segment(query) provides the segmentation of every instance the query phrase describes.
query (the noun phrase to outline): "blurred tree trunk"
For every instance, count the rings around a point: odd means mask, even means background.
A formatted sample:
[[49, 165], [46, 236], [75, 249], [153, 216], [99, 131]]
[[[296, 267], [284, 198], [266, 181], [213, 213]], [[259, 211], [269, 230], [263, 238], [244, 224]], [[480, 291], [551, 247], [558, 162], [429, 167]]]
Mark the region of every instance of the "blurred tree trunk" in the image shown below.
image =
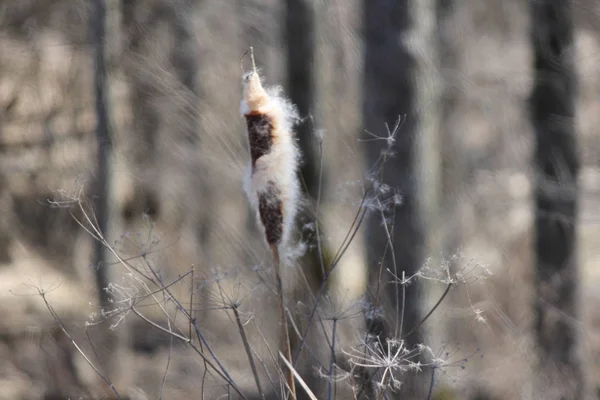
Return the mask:
[[[201, 244], [207, 240], [210, 215], [197, 205], [203, 204], [207, 210], [210, 199], [205, 180], [201, 173], [204, 161], [200, 156], [199, 111], [200, 91], [197, 76], [199, 70], [198, 59], [198, 46], [194, 25], [196, 10], [200, 0], [121, 0], [123, 9], [123, 28], [125, 32], [125, 73], [129, 80], [133, 131], [127, 140], [132, 166], [136, 179], [133, 192], [127, 200], [122, 211], [127, 223], [133, 224], [143, 213], [175, 229], [191, 241], [181, 241], [189, 246], [178, 253], [196, 259], [199, 253], [206, 250]], [[195, 198], [194, 202], [185, 201], [186, 198]]]
[[[401, 115], [406, 115], [391, 148], [394, 156], [389, 159], [380, 175], [372, 178], [391, 187], [391, 191], [379, 190], [377, 194], [382, 204], [391, 204], [391, 209], [371, 211], [366, 222], [367, 258], [371, 276], [370, 287], [373, 292], [381, 283], [381, 292], [374, 293], [375, 305], [383, 305], [386, 322], [366, 320], [372, 334], [378, 336], [383, 344], [386, 339], [395, 339], [415, 328], [420, 320], [420, 285], [417, 281], [406, 286], [404, 302], [400, 285], [386, 283], [394, 280], [389, 271], [401, 278], [403, 272], [409, 277], [419, 269], [423, 260], [424, 232], [420, 216], [419, 193], [416, 163], [417, 150], [414, 71], [415, 62], [402, 39], [406, 37], [411, 27], [411, 2], [407, 0], [364, 0], [364, 14], [365, 44], [363, 109], [364, 129], [377, 135], [386, 136], [386, 123], [392, 127]], [[419, 382], [411, 373], [398, 377], [403, 383], [402, 389], [396, 393], [397, 398], [424, 398], [424, 393]], [[388, 145], [388, 141], [380, 140], [365, 143], [367, 169], [374, 166]], [[409, 349], [421, 341], [420, 333], [416, 331], [406, 338]], [[393, 197], [395, 193], [402, 195], [402, 203], [398, 206]], [[395, 332], [402, 317], [402, 332]], [[389, 227], [389, 238], [384, 227], [383, 222]]]
[[417, 149], [415, 170], [417, 174], [420, 187], [419, 201], [425, 244], [423, 251], [437, 262], [443, 233], [441, 219], [441, 135], [442, 83], [440, 69], [440, 59], [438, 29], [437, 0], [420, 0], [411, 3], [412, 33], [409, 48], [415, 62], [415, 69], [413, 73], [415, 81], [415, 97], [414, 101], [415, 115], [418, 116], [416, 145]]
[[[123, 211], [125, 218], [130, 220], [142, 213], [157, 218], [167, 205], [160, 204], [161, 192], [157, 180], [157, 175], [171, 173], [170, 168], [176, 168], [176, 172], [192, 178], [194, 168], [192, 164], [198, 159], [197, 149], [199, 145], [197, 105], [199, 93], [196, 82], [197, 64], [197, 45], [192, 22], [196, 0], [165, 1], [161, 0], [121, 0], [123, 11], [123, 27], [125, 38], [126, 63], [125, 72], [131, 83], [131, 104], [133, 112], [133, 136], [135, 140], [131, 146], [133, 164], [141, 171], [139, 187]], [[175, 148], [180, 157], [176, 159], [162, 155], [174, 148], [164, 147], [165, 143]], [[167, 79], [157, 79], [157, 74], [164, 74]], [[183, 193], [167, 193], [175, 198]], [[171, 188], [176, 191], [190, 188]], [[169, 160], [164, 165], [158, 165], [165, 160]], [[194, 176], [194, 182], [198, 182], [198, 176]], [[199, 228], [201, 237], [204, 231]]]
[[536, 254], [535, 305], [535, 338], [539, 353], [540, 383], [539, 392], [546, 399], [582, 399], [584, 390], [584, 374], [579, 346], [578, 321], [580, 317], [576, 230], [577, 223], [579, 162], [575, 126], [575, 108], [576, 86], [572, 12], [572, 2], [563, 0], [538, 0], [530, 2], [531, 36], [534, 54], [534, 84], [530, 99], [532, 121], [536, 137], [535, 158], [535, 250]]
[[[440, 69], [443, 85], [440, 104], [441, 122], [441, 158], [442, 162], [441, 195], [442, 212], [443, 216], [441, 227], [437, 229], [443, 237], [440, 238], [441, 252], [446, 262], [451, 262], [450, 269], [455, 272], [461, 267], [451, 257], [460, 251], [464, 239], [464, 227], [461, 207], [468, 192], [466, 185], [468, 178], [465, 149], [462, 144], [464, 140], [464, 131], [459, 128], [462, 116], [459, 105], [464, 95], [459, 82], [460, 69], [459, 54], [461, 44], [459, 14], [458, 6], [454, 0], [436, 0], [438, 49], [440, 64]], [[454, 343], [458, 343], [464, 339], [465, 324], [463, 317], [443, 315], [443, 322], [438, 325], [443, 327], [439, 334], [442, 341]], [[465, 294], [460, 291], [451, 290], [447, 298], [447, 302], [458, 306], [462, 301]]]
[[315, 33], [315, 22], [313, 0], [286, 0], [285, 25], [285, 34], [287, 55], [286, 59], [287, 67], [287, 94], [297, 107], [300, 115], [304, 119], [296, 128], [296, 133], [303, 156], [304, 162], [301, 168], [301, 174], [306, 186], [307, 192], [315, 200], [317, 196], [318, 184], [318, 155], [315, 151], [312, 121], [312, 111], [315, 93], [314, 81]]
[[[144, 171], [150, 168], [152, 161], [157, 159], [157, 144], [160, 125], [160, 113], [154, 100], [160, 97], [160, 91], [146, 75], [140, 72], [140, 65], [138, 60], [134, 58], [149, 52], [146, 47], [150, 34], [148, 26], [157, 16], [153, 9], [150, 10], [150, 15], [147, 20], [142, 19], [142, 11], [143, 7], [149, 8], [149, 1], [139, 0], [122, 0], [123, 26], [126, 56], [131, 55], [133, 59], [126, 59], [125, 72], [131, 83], [131, 100], [133, 128], [133, 135], [136, 139], [132, 149], [131, 161], [134, 166]], [[125, 222], [130, 222], [140, 213], [156, 214], [158, 207], [158, 195], [155, 190], [144, 183], [147, 178], [144, 173], [141, 182], [136, 182], [133, 197], [126, 203], [122, 212]]]
[[[311, 202], [312, 208], [299, 215], [297, 225], [302, 234], [302, 228], [306, 223], [318, 220], [318, 216], [311, 211], [316, 210], [319, 188], [319, 158], [313, 133], [313, 109], [315, 102], [315, 85], [314, 64], [316, 47], [315, 40], [315, 17], [314, 0], [286, 0], [284, 19], [285, 26], [284, 35], [286, 46], [286, 80], [287, 94], [292, 102], [297, 107], [301, 120], [295, 128], [302, 157], [302, 164], [300, 168], [301, 182], [304, 193]], [[314, 393], [321, 394], [326, 388], [322, 379], [315, 378], [312, 369], [317, 361], [312, 358], [325, 348], [318, 323], [312, 322], [305, 347], [309, 346], [316, 351], [303, 353], [308, 359], [295, 360], [305, 379]], [[313, 237], [303, 239], [309, 240], [311, 245], [300, 261], [304, 273], [312, 290], [316, 290], [323, 279], [325, 272], [316, 243], [318, 239]], [[295, 290], [291, 304], [295, 304], [309, 302], [311, 297], [302, 285]], [[298, 354], [300, 340], [291, 329], [290, 334], [293, 354]], [[305, 332], [304, 320], [295, 322]], [[325, 245], [322, 239], [320, 245]], [[299, 396], [305, 395], [300, 391]]]
[[[97, 144], [97, 165], [94, 186], [94, 215], [97, 222], [98, 228], [108, 243], [112, 243], [112, 223], [110, 222], [113, 198], [112, 194], [113, 188], [112, 170], [114, 143], [111, 115], [112, 106], [110, 99], [107, 64], [107, 50], [109, 45], [107, 31], [108, 15], [112, 16], [120, 11], [113, 5], [108, 6], [105, 0], [93, 0], [93, 10], [91, 14], [91, 33], [94, 50], [94, 83], [95, 107], [97, 122], [96, 130]], [[126, 336], [122, 330], [116, 331], [108, 328], [114, 322], [109, 320], [100, 326], [96, 339], [96, 345], [103, 349], [99, 362], [103, 367], [104, 372], [113, 382], [119, 390], [127, 390], [129, 374], [124, 373], [127, 355], [123, 348]], [[108, 268], [109, 264], [108, 259], [109, 254], [103, 242], [94, 239], [94, 256], [93, 264], [95, 268], [97, 289], [101, 308], [108, 313], [114, 306], [112, 296], [106, 289], [114, 276]], [[94, 390], [110, 397], [112, 393], [103, 381], [97, 381]], [[117, 35], [112, 35], [111, 39], [119, 39]]]
[[442, 84], [440, 107], [441, 151], [441, 158], [442, 162], [441, 173], [442, 199], [444, 220], [440, 231], [443, 236], [440, 240], [443, 254], [447, 257], [452, 255], [460, 246], [462, 241], [462, 230], [460, 212], [461, 196], [463, 196], [466, 167], [461, 146], [462, 132], [457, 131], [455, 115], [460, 94], [456, 77], [452, 74], [457, 74], [459, 66], [457, 58], [459, 38], [456, 37], [455, 10], [455, 0], [436, 0], [437, 28], [437, 44]]
[[[95, 104], [97, 123], [96, 129], [97, 147], [96, 188], [94, 210], [99, 230], [103, 234], [107, 234], [109, 218], [110, 184], [110, 176], [109, 161], [111, 157], [112, 145], [111, 125], [109, 113], [107, 71], [106, 65], [105, 48], [106, 7], [105, 0], [94, 0], [94, 8], [92, 26], [92, 37], [94, 45], [94, 76]], [[108, 288], [109, 280], [106, 259], [106, 250], [102, 242], [95, 240], [94, 245], [94, 258], [93, 263], [95, 267], [97, 288], [101, 307], [107, 309], [110, 305], [110, 297], [104, 288]]]
[[[208, 235], [209, 202], [201, 166], [199, 125], [198, 110], [199, 92], [197, 78], [198, 69], [198, 45], [194, 28], [197, 0], [119, 0], [122, 8], [123, 50], [123, 69], [128, 82], [132, 125], [130, 131], [123, 135], [124, 149], [133, 179], [128, 187], [121, 211], [126, 230], [146, 232], [148, 228], [143, 216], [147, 214], [157, 225], [157, 231], [176, 233], [181, 239], [173, 249], [164, 250], [160, 253], [173, 259], [168, 268], [158, 267], [165, 281], [202, 257]], [[161, 312], [154, 308], [148, 307], [146, 311], [149, 318], [159, 320]], [[173, 289], [177, 296], [189, 297], [188, 285]], [[151, 351], [161, 345], [160, 341], [142, 343]], [[133, 346], [137, 348], [144, 337], [132, 335]], [[131, 332], [137, 328], [132, 325]]]
[[[287, 93], [294, 105], [295, 104], [302, 119], [295, 129], [302, 156], [302, 163], [300, 171], [304, 192], [310, 200], [314, 211], [318, 199], [319, 187], [319, 156], [313, 131], [313, 109], [315, 102], [315, 77], [314, 72], [315, 46], [315, 20], [313, 0], [286, 0], [285, 19], [286, 61], [287, 83]], [[321, 271], [322, 267], [316, 246], [309, 250], [307, 255], [302, 260], [304, 270], [313, 285], [322, 280], [325, 271]], [[300, 215], [298, 225], [302, 226], [307, 222], [319, 217], [310, 213]]]

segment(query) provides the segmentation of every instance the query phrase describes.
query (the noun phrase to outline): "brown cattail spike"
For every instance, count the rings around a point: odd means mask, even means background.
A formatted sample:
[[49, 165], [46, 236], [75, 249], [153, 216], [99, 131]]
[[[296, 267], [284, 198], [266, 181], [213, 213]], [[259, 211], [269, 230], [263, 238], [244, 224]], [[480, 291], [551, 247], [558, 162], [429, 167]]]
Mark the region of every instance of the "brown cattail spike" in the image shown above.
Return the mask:
[[273, 143], [273, 139], [272, 135], [273, 125], [268, 115], [256, 113], [257, 114], [250, 114], [246, 115], [246, 120], [247, 126], [251, 157], [252, 168], [254, 169], [256, 165], [256, 161], [261, 157], [267, 154], [270, 150]]
[[261, 221], [265, 229], [267, 243], [271, 246], [278, 245], [281, 241], [283, 233], [283, 214], [281, 196], [281, 191], [272, 181], [268, 181], [268, 188], [266, 192], [259, 194], [259, 212]]

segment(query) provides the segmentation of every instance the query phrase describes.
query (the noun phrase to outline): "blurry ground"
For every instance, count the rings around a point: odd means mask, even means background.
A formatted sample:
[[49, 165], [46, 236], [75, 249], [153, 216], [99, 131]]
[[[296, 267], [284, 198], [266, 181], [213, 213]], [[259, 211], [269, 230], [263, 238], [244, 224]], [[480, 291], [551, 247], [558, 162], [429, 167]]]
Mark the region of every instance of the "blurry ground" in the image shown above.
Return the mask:
[[[112, 166], [115, 178], [112, 240], [124, 238], [124, 250], [134, 255], [150, 229], [141, 212], [152, 210], [156, 235], [162, 238], [152, 259], [170, 281], [196, 265], [198, 282], [207, 278], [213, 286], [198, 294], [199, 310], [212, 306], [215, 275], [225, 271], [233, 274], [222, 283], [231, 287], [244, 280], [244, 291], [254, 289], [245, 309], [253, 321], [248, 328], [257, 337], [255, 325], [263, 328], [270, 341], [275, 338], [274, 303], [265, 287], [255, 285], [256, 271], [268, 265], [268, 253], [255, 233], [241, 184], [245, 162], [245, 145], [238, 107], [240, 96], [239, 57], [253, 43], [269, 84], [283, 83], [283, 60], [278, 1], [200, 1], [189, 16], [197, 53], [196, 94], [176, 86], [167, 52], [169, 28], [160, 9], [148, 13], [136, 54], [125, 52], [114, 37], [109, 51], [117, 157]], [[90, 47], [86, 43], [87, 9], [75, 2], [57, 0], [0, 2], [0, 361], [0, 399], [38, 399], [55, 386], [78, 393], [95, 379], [81, 357], [68, 358], [72, 349], [58, 329], [34, 287], [53, 288], [48, 299], [77, 339], [85, 343], [83, 328], [96, 303], [90, 260], [91, 241], [64, 208], [51, 208], [46, 200], [56, 198], [59, 191], [92, 184], [95, 148]], [[517, 1], [498, 2], [469, 0], [460, 4], [454, 17], [457, 60], [449, 74], [456, 89], [453, 115], [447, 123], [459, 140], [457, 158], [465, 162], [465, 171], [451, 199], [459, 211], [443, 224], [460, 223], [464, 257], [488, 265], [495, 275], [483, 285], [470, 288], [470, 300], [460, 296], [444, 307], [431, 330], [440, 346], [451, 346], [459, 359], [479, 349], [464, 371], [449, 370], [439, 383], [459, 393], [456, 398], [473, 398], [483, 387], [500, 399], [527, 398], [527, 368], [532, 356], [529, 347], [531, 194], [528, 159], [533, 141], [525, 107], [531, 81], [526, 2]], [[317, 68], [319, 86], [315, 125], [324, 129], [325, 190], [322, 211], [331, 243], [340, 243], [358, 202], [361, 174], [360, 146], [354, 138], [359, 130], [361, 45], [358, 39], [358, 2], [337, 0], [319, 3]], [[600, 242], [600, 149], [598, 99], [600, 88], [600, 11], [592, 1], [577, 3], [577, 64], [580, 76], [578, 123], [583, 161], [579, 228], [582, 298], [585, 314], [581, 327], [595, 385], [600, 384], [600, 320], [594, 311], [600, 306], [599, 278]], [[163, 334], [130, 316], [128, 377], [132, 399], [158, 398], [171, 343]], [[211, 339], [243, 388], [253, 387], [237, 333], [223, 310], [201, 312]], [[202, 361], [179, 344], [173, 344], [163, 398], [189, 398], [200, 393]], [[138, 82], [147, 83], [157, 115], [154, 151], [144, 159], [146, 140], [137, 136], [129, 97]], [[360, 245], [349, 252], [337, 283], [355, 295], [365, 285]], [[186, 109], [198, 107], [197, 126], [188, 126]], [[179, 137], [191, 129], [199, 140], [192, 147]], [[476, 322], [471, 308], [483, 309], [488, 324]], [[218, 382], [210, 379], [206, 390], [224, 393]], [[143, 202], [136, 197], [142, 191], [153, 193]], [[258, 338], [254, 343], [267, 360], [268, 356]], [[176, 290], [187, 294], [188, 286], [182, 283]], [[362, 319], [358, 316], [349, 322], [359, 326]], [[148, 1], [148, 11], [161, 1]]]

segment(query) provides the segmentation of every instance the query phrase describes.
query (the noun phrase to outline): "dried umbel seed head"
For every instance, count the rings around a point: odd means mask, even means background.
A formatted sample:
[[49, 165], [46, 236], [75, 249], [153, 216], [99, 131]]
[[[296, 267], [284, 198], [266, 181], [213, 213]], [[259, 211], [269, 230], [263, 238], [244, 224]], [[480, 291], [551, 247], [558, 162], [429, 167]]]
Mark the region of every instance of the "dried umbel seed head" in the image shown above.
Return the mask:
[[251, 158], [245, 182], [245, 189], [251, 204], [256, 211], [268, 244], [272, 246], [281, 246], [286, 244], [293, 226], [299, 195], [299, 185], [297, 176], [299, 153], [292, 130], [294, 124], [298, 118], [295, 108], [275, 90], [266, 90], [263, 86], [259, 75], [255, 69], [243, 76], [244, 90], [240, 110], [246, 121], [249, 147]]

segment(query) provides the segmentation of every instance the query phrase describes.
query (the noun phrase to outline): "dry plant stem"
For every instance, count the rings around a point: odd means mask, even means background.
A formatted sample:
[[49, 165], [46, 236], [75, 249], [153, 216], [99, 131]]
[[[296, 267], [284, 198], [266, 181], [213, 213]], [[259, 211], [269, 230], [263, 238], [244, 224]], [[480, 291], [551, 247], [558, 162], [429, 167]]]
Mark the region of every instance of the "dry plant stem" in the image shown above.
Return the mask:
[[[171, 336], [180, 340], [190, 345], [195, 352], [200, 355], [204, 362], [210, 366], [214, 371], [238, 392], [242, 398], [246, 397], [241, 393], [228, 373], [219, 360], [209, 347], [209, 352], [219, 367], [219, 369], [210, 361], [202, 351], [194, 346], [191, 342], [191, 338], [187, 338], [157, 324], [147, 318], [133, 307], [131, 307], [133, 312], [147, 323]], [[205, 338], [199, 330], [195, 321], [192, 322], [196, 333], [201, 343], [205, 342]]]
[[382, 380], [381, 388], [377, 398], [377, 400], [382, 400], [384, 396], [386, 391], [385, 388], [385, 384]]
[[[193, 265], [191, 271], [190, 292], [189, 313], [190, 316], [194, 315], [193, 306], [194, 282], [194, 271], [195, 269]], [[189, 319], [188, 323], [188, 338], [190, 338], [190, 342], [192, 339], [192, 326], [191, 319]]]
[[[228, 383], [232, 384], [233, 380], [228, 373], [206, 340], [199, 327], [196, 320], [170, 291], [164, 283], [162, 278], [158, 275], [145, 255], [143, 259], [156, 279], [164, 290], [168, 295], [170, 299], [183, 314], [187, 318], [192, 322], [195, 331], [198, 338], [206, 347], [212, 357], [220, 368], [223, 373], [228, 379]], [[186, 338], [180, 329], [181, 335], [178, 335], [171, 331], [171, 333], [182, 338], [190, 344], [191, 344], [191, 337]], [[233, 384], [234, 389], [241, 395], [236, 386]], [[171, 320], [170, 316], [165, 312], [169, 320]], [[178, 326], [172, 321], [175, 327]]]
[[[273, 256], [275, 266], [276, 278], [276, 283], [279, 300], [281, 333], [282, 349], [287, 361], [292, 362], [291, 346], [287, 323], [287, 318], [285, 310], [285, 306], [283, 288], [280, 267], [280, 259], [277, 245], [270, 245]], [[292, 371], [288, 369], [287, 378], [287, 383], [293, 399], [296, 399], [296, 395], [294, 375]]]
[[192, 321], [196, 334], [200, 341], [200, 349], [193, 345], [191, 339], [177, 334], [154, 323], [141, 314], [135, 309], [132, 306], [132, 311], [146, 322], [170, 335], [190, 345], [191, 349], [203, 359], [205, 366], [205, 375], [208, 370], [207, 365], [211, 367], [221, 378], [239, 394], [242, 399], [247, 399], [245, 395], [241, 392], [227, 371], [220, 362], [210, 347], [207, 346], [209, 352], [219, 367], [218, 369], [206, 356], [203, 351], [203, 343], [206, 344], [206, 340], [200, 331], [195, 318]]
[[233, 307], [232, 307], [238, 329], [243, 342], [255, 381], [257, 388], [259, 396], [264, 399], [264, 394], [262, 390], [258, 373], [254, 360], [250, 346], [244, 327], [243, 322], [242, 324], [237, 304]]
[[322, 244], [320, 235], [319, 212], [320, 205], [321, 201], [322, 185], [323, 165], [323, 145], [322, 140], [319, 140], [319, 173], [317, 193], [316, 207], [315, 212], [315, 224], [317, 239], [317, 244], [318, 254], [320, 265], [322, 277], [325, 277], [325, 269], [323, 257]]
[[[141, 318], [152, 325], [185, 342], [203, 359], [205, 365], [205, 372], [209, 370], [206, 366], [209, 366], [237, 392], [241, 398], [246, 399], [246, 397], [240, 390], [214, 353], [201, 332], [194, 317], [186, 309], [172, 294], [169, 289], [169, 285], [165, 285], [162, 279], [156, 272], [146, 257], [147, 253], [142, 254], [142, 258], [147, 265], [154, 278], [146, 275], [121, 257], [117, 252], [107, 241], [95, 222], [95, 217], [88, 214], [82, 201], [80, 195], [77, 199], [78, 205], [89, 227], [78, 219], [70, 210], [70, 214], [78, 224], [96, 240], [100, 241], [131, 274], [138, 274], [160, 288], [163, 293], [167, 293], [169, 297], [190, 322], [193, 326], [194, 330], [200, 341], [198, 349], [192, 342], [192, 336], [186, 338], [182, 331], [181, 335], [153, 323], [132, 307], [132, 311]], [[177, 326], [159, 300], [155, 297], [158, 291], [155, 293], [143, 282], [141, 282], [144, 288], [151, 296], [170, 322]], [[209, 352], [218, 365], [220, 370], [208, 359], [204, 353], [203, 345], [206, 345]], [[87, 358], [86, 359], [94, 369], [106, 382], [106, 380]], [[114, 386], [110, 385], [114, 392]]]
[[[92, 339], [91, 338], [89, 333], [88, 326], [85, 327], [85, 332], [87, 340], [92, 350], [95, 359], [100, 362], [100, 359], [97, 352]], [[101, 365], [100, 365], [101, 367], [103, 366]]]
[[[398, 335], [403, 335], [405, 309], [406, 293], [405, 275], [405, 271], [403, 269], [402, 274], [402, 306], [401, 311], [400, 326], [398, 330], [398, 321], [396, 324], [395, 337], [398, 337]], [[396, 282], [396, 286], [398, 285]]]
[[[397, 266], [393, 241], [388, 224], [386, 220], [380, 199], [377, 199], [379, 205], [381, 209], [382, 224], [385, 230], [387, 242], [385, 253], [387, 254], [389, 248], [392, 260], [393, 272], [394, 276], [398, 276]], [[402, 298], [401, 317], [395, 321], [395, 331], [394, 333], [396, 337], [402, 333], [405, 309], [405, 294], [406, 290], [404, 284], [402, 284]], [[400, 309], [400, 300], [398, 290], [398, 284], [395, 284], [395, 310]], [[395, 211], [392, 214], [392, 221], [395, 221]], [[381, 262], [383, 266], [385, 256], [384, 254]], [[394, 229], [394, 225], [392, 222], [392, 232]], [[404, 278], [404, 271], [402, 271], [403, 280]]]
[[435, 368], [436, 367], [432, 368], [430, 384], [428, 393], [427, 400], [431, 400], [435, 381]]
[[[206, 366], [206, 363], [237, 392], [242, 398], [246, 398], [236, 385], [231, 377], [209, 345], [204, 336], [200, 330], [196, 320], [170, 291], [168, 287], [164, 283], [161, 277], [158, 275], [145, 255], [142, 258], [157, 281], [160, 286], [169, 297], [169, 298], [191, 323], [200, 342], [201, 350], [193, 345], [191, 336], [187, 339], [183, 333], [180, 335], [172, 331], [168, 332], [170, 334], [189, 344], [194, 351], [201, 356]], [[215, 367], [206, 356], [203, 351], [203, 345], [205, 345], [211, 356], [219, 366], [220, 370]], [[154, 323], [132, 308], [133, 311], [147, 322], [160, 329], [166, 331], [165, 329]], [[177, 326], [165, 310], [164, 311], [169, 321], [173, 322], [174, 326]]]
[[[204, 389], [206, 380], [206, 376], [208, 372], [208, 368], [205, 367], [202, 377], [201, 390], [200, 388], [201, 394], [201, 399], [204, 400], [205, 400]], [[206, 362], [205, 363], [206, 365]]]
[[[433, 313], [441, 304], [449, 292], [453, 285], [453, 283], [449, 283], [444, 291], [438, 300], [427, 314], [423, 317], [419, 323], [408, 332], [402, 336], [402, 339], [405, 339], [420, 328]], [[365, 389], [363, 386], [359, 392], [357, 398], [360, 398]], [[434, 376], [432, 371], [432, 377], [431, 384], [433, 387], [434, 380]], [[371, 377], [375, 375], [380, 368], [372, 373]], [[427, 400], [431, 400], [429, 396]], [[431, 386], [430, 391], [433, 390]]]
[[440, 305], [445, 298], [449, 292], [453, 285], [453, 283], [449, 283], [446, 288], [445, 290], [436, 303], [431, 309], [416, 326], [412, 328], [409, 332], [404, 335], [403, 335], [402, 339], [405, 339], [421, 327], [421, 326], [432, 314]]
[[[259, 334], [266, 349], [272, 361], [276, 364], [278, 364], [278, 358], [271, 350], [268, 342], [259, 326], [256, 322], [256, 320], [253, 320], [255, 328]], [[278, 388], [273, 380], [265, 363], [259, 358], [262, 364], [265, 371], [269, 377], [270, 382], [274, 392], [277, 392]], [[280, 378], [285, 378], [284, 373], [281, 369], [277, 369], [277, 372]]]
[[245, 400], [246, 398], [237, 387], [237, 385], [235, 385], [233, 380], [227, 371], [216, 356], [216, 355], [208, 345], [206, 339], [200, 330], [196, 320], [194, 318], [193, 324], [196, 334], [198, 338], [207, 348], [212, 357], [220, 368], [223, 374], [215, 368], [204, 355], [205, 354], [200, 353], [205, 361], [215, 370], [218, 374], [227, 378], [226, 380], [229, 385], [233, 387], [236, 392], [242, 396]]
[[[161, 385], [160, 392], [159, 400], [163, 400], [164, 389], [166, 382], [169, 369], [171, 361], [172, 352], [173, 340], [173, 336], [168, 337], [170, 340], [168, 352], [168, 357]], [[171, 327], [170, 321], [168, 321], [169, 330]]]
[[57, 323], [60, 328], [63, 332], [69, 339], [78, 352], [79, 352], [84, 359], [96, 373], [110, 388], [118, 399], [120, 395], [115, 387], [108, 377], [103, 374], [102, 373], [85, 354], [72, 337], [55, 311], [48, 301], [46, 297], [46, 293], [42, 290], [38, 288], [38, 293], [42, 298], [47, 308], [54, 319]]
[[366, 200], [371, 190], [370, 187], [365, 193], [361, 201], [361, 206], [357, 212], [349, 230], [331, 264], [325, 275], [315, 299], [315, 303], [311, 311], [298, 348], [296, 353], [294, 367], [299, 359], [300, 354], [304, 347], [308, 333], [317, 310], [320, 300], [327, 290], [329, 278], [334, 271], [340, 260], [343, 255], [353, 240], [366, 215], [366, 208], [362, 207]]
[[[289, 309], [286, 309], [286, 313], [288, 317], [288, 322], [297, 338], [302, 339], [303, 337], [294, 321]], [[312, 358], [314, 363], [315, 363], [314, 367], [317, 367], [325, 370], [326, 366], [324, 365], [316, 354], [314, 349], [308, 346], [306, 348]], [[324, 340], [328, 343], [330, 342], [329, 338], [327, 334], [323, 319], [320, 316], [317, 318], [323, 329], [323, 333], [325, 337]]]
[[[194, 314], [193, 306], [194, 290], [194, 274], [195, 268], [193, 264], [191, 271], [190, 292], [190, 303], [188, 315], [188, 334], [189, 342], [190, 346], [194, 347], [193, 340], [192, 331], [192, 327], [194, 319], [192, 317]], [[208, 367], [207, 360], [203, 358], [204, 370], [202, 378], [201, 393], [201, 399], [204, 400], [204, 388], [206, 376], [208, 372]], [[204, 350], [202, 342], [199, 342], [200, 352], [204, 353]]]
[[305, 391], [311, 400], [318, 400], [317, 398], [312, 392], [308, 386], [294, 368], [283, 355], [280, 351], [279, 355], [285, 365], [291, 373], [291, 374], [297, 378], [301, 386]]
[[[298, 274], [302, 279], [305, 286], [306, 292], [309, 295], [312, 302], [316, 302], [316, 298], [313, 292], [312, 286], [310, 284], [303, 269], [301, 268], [297, 270]], [[302, 341], [303, 336], [298, 327], [295, 323], [292, 315], [289, 309], [286, 309], [286, 313], [288, 317], [288, 322], [292, 329], [292, 331], [298, 339]], [[325, 370], [327, 365], [324, 365], [311, 347], [307, 346], [306, 348], [313, 360], [313, 362], [318, 365], [314, 365]], [[330, 343], [329, 335], [326, 327], [323, 318], [317, 315], [317, 320], [322, 330], [324, 336], [324, 340], [328, 343]]]
[[335, 382], [335, 369], [334, 371], [335, 365], [335, 343], [337, 323], [337, 318], [333, 319], [333, 323], [331, 345], [331, 354], [329, 370], [328, 395], [328, 400], [332, 400], [335, 399], [335, 393], [336, 389]]

